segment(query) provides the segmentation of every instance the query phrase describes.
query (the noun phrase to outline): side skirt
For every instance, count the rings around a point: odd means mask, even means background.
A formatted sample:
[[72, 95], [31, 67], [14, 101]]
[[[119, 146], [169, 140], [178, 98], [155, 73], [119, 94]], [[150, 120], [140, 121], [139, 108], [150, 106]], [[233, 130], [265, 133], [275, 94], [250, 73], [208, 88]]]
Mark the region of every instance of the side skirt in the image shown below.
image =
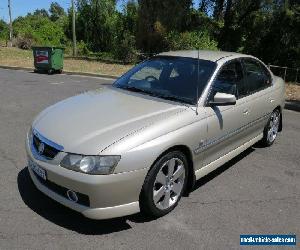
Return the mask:
[[235, 149], [221, 157], [205, 166], [195, 172], [196, 180], [197, 180], [203, 177], [213, 171], [238, 155], [250, 147], [263, 138], [263, 133], [259, 134], [259, 135], [247, 142]]

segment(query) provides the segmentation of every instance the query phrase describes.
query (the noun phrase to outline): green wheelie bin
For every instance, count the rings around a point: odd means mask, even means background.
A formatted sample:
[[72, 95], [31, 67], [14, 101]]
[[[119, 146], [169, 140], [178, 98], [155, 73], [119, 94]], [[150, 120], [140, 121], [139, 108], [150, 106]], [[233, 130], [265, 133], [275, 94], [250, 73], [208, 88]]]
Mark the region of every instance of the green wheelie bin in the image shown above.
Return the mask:
[[64, 48], [58, 47], [32, 47], [33, 51], [34, 61], [35, 71], [45, 71], [49, 73], [47, 74], [51, 74], [55, 72], [61, 73], [63, 69]]

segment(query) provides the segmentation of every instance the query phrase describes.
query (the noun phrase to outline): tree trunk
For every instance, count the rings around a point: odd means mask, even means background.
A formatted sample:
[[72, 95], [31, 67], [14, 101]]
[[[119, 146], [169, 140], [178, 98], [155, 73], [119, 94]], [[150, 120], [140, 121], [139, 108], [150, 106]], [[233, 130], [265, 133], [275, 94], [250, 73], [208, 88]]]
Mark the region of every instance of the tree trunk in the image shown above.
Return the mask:
[[227, 2], [224, 17], [224, 25], [222, 30], [221, 33], [219, 41], [219, 48], [220, 46], [222, 50], [230, 50], [230, 47], [228, 43], [228, 37], [230, 37], [230, 29], [232, 22], [232, 17], [231, 13], [232, 9], [232, 0], [227, 0]]
[[215, 5], [213, 15], [215, 19], [219, 21], [220, 20], [223, 18], [224, 2], [224, 0], [215, 0]]

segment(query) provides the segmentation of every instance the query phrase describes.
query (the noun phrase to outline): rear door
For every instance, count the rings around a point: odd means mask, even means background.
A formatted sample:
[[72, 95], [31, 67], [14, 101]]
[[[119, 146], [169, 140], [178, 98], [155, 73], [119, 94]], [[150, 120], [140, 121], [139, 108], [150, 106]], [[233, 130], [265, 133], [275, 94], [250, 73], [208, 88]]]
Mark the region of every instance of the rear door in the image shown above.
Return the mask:
[[204, 144], [204, 166], [214, 161], [238, 147], [246, 141], [245, 137], [247, 137], [247, 125], [249, 124], [250, 120], [249, 112], [251, 104], [239, 99], [239, 91], [244, 87], [244, 75], [242, 66], [240, 60], [236, 59], [225, 64], [220, 70], [215, 80], [212, 85], [210, 94], [208, 98], [208, 101], [213, 99], [214, 95], [218, 92], [223, 93], [233, 94], [237, 97], [237, 102], [235, 105], [225, 106], [221, 106], [205, 107], [207, 118], [207, 138]]
[[270, 74], [266, 68], [258, 61], [252, 58], [243, 58], [242, 61], [245, 76], [244, 85], [240, 91], [240, 97], [242, 102], [250, 104], [248, 110], [249, 114], [250, 122], [248, 130], [248, 138], [253, 138], [258, 135], [262, 133], [265, 126], [268, 120], [270, 113], [272, 110], [272, 102], [275, 100], [272, 100], [272, 84], [271, 86], [272, 79]]

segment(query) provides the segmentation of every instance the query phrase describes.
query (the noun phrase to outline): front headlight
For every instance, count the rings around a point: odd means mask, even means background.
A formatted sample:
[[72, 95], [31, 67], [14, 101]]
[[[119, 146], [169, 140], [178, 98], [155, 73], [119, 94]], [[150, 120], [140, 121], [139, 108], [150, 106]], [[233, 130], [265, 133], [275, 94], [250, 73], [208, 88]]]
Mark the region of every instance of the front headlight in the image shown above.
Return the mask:
[[60, 164], [63, 167], [71, 170], [93, 175], [105, 175], [112, 174], [121, 157], [119, 156], [89, 156], [73, 154], [67, 154], [63, 159]]

